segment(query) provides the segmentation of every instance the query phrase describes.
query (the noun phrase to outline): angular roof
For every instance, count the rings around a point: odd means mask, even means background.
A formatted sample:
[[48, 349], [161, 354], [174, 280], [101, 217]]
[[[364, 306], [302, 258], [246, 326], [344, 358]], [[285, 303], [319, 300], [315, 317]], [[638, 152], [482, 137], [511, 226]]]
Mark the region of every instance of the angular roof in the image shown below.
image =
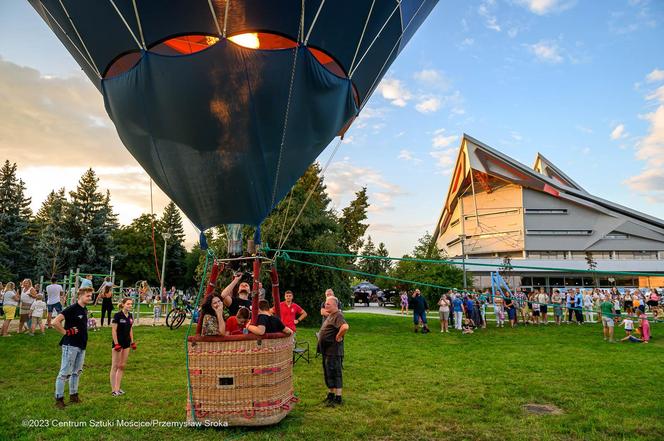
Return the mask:
[[446, 229], [458, 200], [458, 195], [472, 185], [481, 185], [484, 179], [489, 176], [533, 190], [543, 192], [610, 215], [627, 217], [629, 221], [647, 229], [653, 229], [660, 234], [664, 233], [664, 220], [640, 212], [590, 194], [538, 152], [533, 169], [464, 133], [461, 140], [459, 151], [444, 205], [434, 232], [434, 238], [438, 237], [440, 231]]

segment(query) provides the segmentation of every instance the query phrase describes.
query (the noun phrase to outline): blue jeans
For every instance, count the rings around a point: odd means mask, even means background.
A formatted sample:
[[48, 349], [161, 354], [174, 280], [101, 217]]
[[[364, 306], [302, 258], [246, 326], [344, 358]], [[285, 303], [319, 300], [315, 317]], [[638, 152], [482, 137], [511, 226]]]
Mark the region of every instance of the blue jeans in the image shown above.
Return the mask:
[[80, 374], [81, 374], [85, 356], [85, 350], [74, 346], [62, 345], [62, 350], [61, 367], [55, 383], [55, 399], [64, 397], [65, 380], [69, 379], [69, 391], [70, 395], [77, 393]]

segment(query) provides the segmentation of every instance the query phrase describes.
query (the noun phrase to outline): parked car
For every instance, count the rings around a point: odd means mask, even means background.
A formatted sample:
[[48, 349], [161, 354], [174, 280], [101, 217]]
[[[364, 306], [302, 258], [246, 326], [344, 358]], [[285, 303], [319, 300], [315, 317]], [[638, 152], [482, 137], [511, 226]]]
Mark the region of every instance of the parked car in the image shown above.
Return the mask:
[[360, 290], [355, 290], [353, 294], [354, 300], [354, 304], [365, 304], [365, 306], [370, 306], [370, 303], [371, 291], [365, 290]]
[[400, 303], [400, 296], [399, 292], [395, 289], [386, 289], [388, 290], [379, 291], [379, 305], [382, 306], [391, 305], [398, 306]]

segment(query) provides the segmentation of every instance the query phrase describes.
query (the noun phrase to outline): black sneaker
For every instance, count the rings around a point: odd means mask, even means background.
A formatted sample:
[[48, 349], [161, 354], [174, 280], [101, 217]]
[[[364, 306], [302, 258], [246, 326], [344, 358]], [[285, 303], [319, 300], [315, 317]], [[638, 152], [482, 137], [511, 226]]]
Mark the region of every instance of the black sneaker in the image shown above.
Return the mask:
[[335, 406], [339, 406], [343, 404], [342, 397], [341, 395], [337, 395], [336, 397], [335, 395], [333, 402]]
[[326, 398], [323, 401], [323, 403], [327, 404], [331, 403], [334, 399], [335, 396], [334, 393], [328, 393]]

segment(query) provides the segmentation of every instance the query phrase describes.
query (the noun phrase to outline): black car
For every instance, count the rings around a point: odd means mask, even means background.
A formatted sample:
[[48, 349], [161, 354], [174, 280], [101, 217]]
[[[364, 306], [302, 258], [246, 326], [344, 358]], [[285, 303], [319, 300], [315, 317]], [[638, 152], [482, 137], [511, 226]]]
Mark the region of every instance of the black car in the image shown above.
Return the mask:
[[366, 290], [356, 290], [353, 294], [355, 304], [359, 303], [360, 304], [365, 304], [365, 306], [370, 306], [370, 304], [371, 292]]

